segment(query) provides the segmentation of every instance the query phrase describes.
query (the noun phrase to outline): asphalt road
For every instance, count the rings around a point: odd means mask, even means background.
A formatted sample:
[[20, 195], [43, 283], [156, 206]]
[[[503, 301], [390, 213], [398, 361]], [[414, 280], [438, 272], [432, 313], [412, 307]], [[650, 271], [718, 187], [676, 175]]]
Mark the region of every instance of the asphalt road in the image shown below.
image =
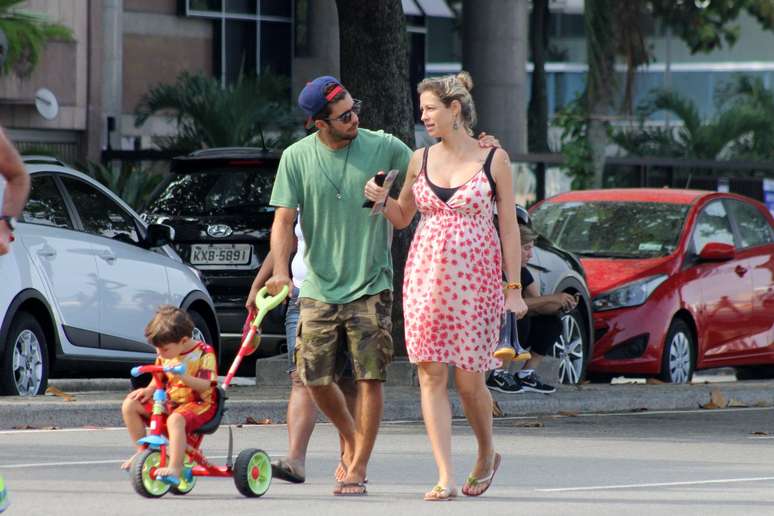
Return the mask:
[[[504, 460], [491, 491], [479, 499], [461, 498], [440, 506], [421, 501], [421, 494], [435, 483], [434, 465], [422, 425], [394, 423], [383, 425], [369, 472], [369, 496], [343, 500], [330, 495], [337, 443], [331, 425], [320, 425], [310, 445], [308, 483], [295, 486], [276, 480], [264, 498], [248, 499], [239, 496], [231, 479], [200, 479], [193, 492], [183, 498], [169, 495], [157, 500], [147, 500], [134, 493], [127, 475], [119, 470], [119, 464], [131, 451], [124, 429], [93, 429], [0, 432], [0, 474], [4, 475], [12, 503], [8, 515], [110, 515], [273, 514], [315, 516], [361, 513], [374, 514], [459, 514], [602, 515], [677, 513], [683, 515], [735, 515], [774, 514], [774, 408], [737, 409], [500, 419], [496, 421], [496, 444]], [[286, 429], [282, 425], [235, 428], [235, 450], [259, 446], [277, 458], [286, 448]], [[454, 449], [457, 478], [461, 483], [473, 460], [474, 442], [466, 423], [455, 423]], [[223, 427], [205, 442], [205, 450], [214, 462], [224, 462], [227, 433]]]

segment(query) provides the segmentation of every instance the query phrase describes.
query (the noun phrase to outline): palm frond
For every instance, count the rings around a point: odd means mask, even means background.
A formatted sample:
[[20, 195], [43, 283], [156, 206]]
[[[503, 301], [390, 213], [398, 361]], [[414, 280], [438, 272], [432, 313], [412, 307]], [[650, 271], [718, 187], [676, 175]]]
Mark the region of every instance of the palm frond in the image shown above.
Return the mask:
[[155, 143], [163, 148], [183, 149], [228, 146], [261, 146], [266, 147], [288, 141], [285, 137], [275, 137], [297, 132], [293, 129], [301, 126], [288, 100], [289, 80], [266, 72], [255, 78], [241, 78], [234, 84], [222, 88], [215, 78], [184, 73], [179, 76], [174, 84], [159, 84], [143, 96], [135, 110], [135, 125], [141, 127], [152, 115], [167, 114], [174, 119], [177, 126], [177, 136], [156, 138]]
[[17, 75], [24, 77], [30, 74], [39, 61], [47, 43], [52, 40], [73, 41], [73, 35], [71, 29], [60, 24], [51, 22], [47, 17], [41, 14], [18, 9], [14, 6], [20, 4], [21, 0], [0, 0], [0, 27], [7, 36], [9, 43], [8, 55], [5, 63], [0, 71], [0, 75], [14, 71]]

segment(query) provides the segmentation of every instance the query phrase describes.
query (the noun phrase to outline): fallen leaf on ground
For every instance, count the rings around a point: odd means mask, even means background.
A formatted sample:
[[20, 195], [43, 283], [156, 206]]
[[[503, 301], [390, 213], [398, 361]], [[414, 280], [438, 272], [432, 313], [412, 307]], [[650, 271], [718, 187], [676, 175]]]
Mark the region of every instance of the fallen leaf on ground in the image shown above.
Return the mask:
[[541, 421], [534, 420], [536, 421], [515, 421], [509, 426], [520, 428], [540, 428], [544, 427], [544, 423]]
[[770, 404], [767, 402], [762, 400], [757, 402], [753, 405], [756, 407], [768, 407]]
[[504, 416], [504, 412], [503, 411], [496, 400], [492, 399], [492, 411], [493, 417], [500, 417]]
[[45, 391], [47, 395], [51, 395], [63, 398], [65, 402], [66, 401], [74, 401], [76, 400], [75, 396], [64, 392], [60, 389], [54, 386], [49, 386]]
[[755, 431], [751, 432], [751, 435], [762, 436], [766, 436], [770, 435], [766, 432], [762, 431]]
[[656, 378], [648, 377], [645, 383], [649, 385], [658, 385], [666, 383]]
[[713, 409], [724, 408], [728, 406], [728, 401], [727, 399], [720, 390], [716, 388], [711, 391], [710, 400], [709, 402], [699, 406], [705, 409]]
[[572, 411], [560, 411], [557, 413], [561, 416], [570, 417], [576, 417], [580, 414], [578, 412]]
[[728, 404], [727, 406], [730, 407], [749, 407], [749, 405], [745, 403], [735, 399], [731, 399]]
[[270, 418], [266, 418], [256, 419], [250, 416], [248, 416], [245, 420], [244, 424], [253, 425], [265, 425], [272, 424], [272, 420]]

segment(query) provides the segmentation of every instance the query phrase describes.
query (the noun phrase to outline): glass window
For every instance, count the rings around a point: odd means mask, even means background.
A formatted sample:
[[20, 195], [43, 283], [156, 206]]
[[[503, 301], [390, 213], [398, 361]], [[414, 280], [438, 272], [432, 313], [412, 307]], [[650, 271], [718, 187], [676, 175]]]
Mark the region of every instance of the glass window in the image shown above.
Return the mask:
[[240, 213], [273, 211], [269, 204], [274, 178], [274, 171], [267, 169], [243, 168], [244, 169], [227, 168], [176, 174], [149, 210], [153, 215], [200, 215], [221, 213]]
[[66, 208], [64, 200], [52, 176], [42, 176], [37, 174], [32, 176], [30, 193], [28, 201], [23, 210], [21, 220], [26, 223], [72, 229], [73, 225]]
[[241, 75], [245, 77], [254, 77], [257, 69], [256, 56], [256, 25], [255, 21], [226, 20], [225, 44], [226, 48], [225, 56], [226, 60], [226, 76], [228, 84], [235, 84]]
[[702, 211], [698, 217], [692, 236], [692, 243], [694, 252], [699, 254], [707, 243], [713, 242], [734, 245], [734, 238], [729, 219], [723, 202], [718, 200], [707, 205]]
[[221, 13], [222, 7], [221, 0], [189, 0], [189, 9], [197, 11], [211, 11], [217, 13]]
[[292, 2], [288, 0], [260, 0], [260, 14], [266, 16], [274, 16], [291, 17], [292, 13]]
[[664, 203], [613, 201], [605, 202], [585, 202], [545, 202], [532, 214], [533, 225], [537, 231], [560, 247], [585, 257], [628, 258], [648, 258], [668, 255], [676, 250], [688, 209], [687, 205]]
[[94, 187], [80, 180], [69, 178], [62, 179], [75, 205], [86, 232], [129, 243], [136, 244], [140, 242], [134, 218], [114, 201]]
[[291, 24], [278, 22], [262, 22], [260, 26], [260, 56], [261, 72], [268, 67], [273, 73], [287, 77], [291, 77], [291, 68], [292, 62], [291, 47], [290, 43], [292, 40], [291, 34], [292, 28]]
[[764, 215], [751, 205], [740, 201], [733, 200], [728, 202], [729, 211], [732, 215], [739, 230], [741, 241], [741, 247], [745, 248], [769, 244], [774, 242], [774, 232], [768, 222]]
[[226, 0], [225, 5], [225, 9], [227, 13], [238, 14], [242, 14], [255, 15], [257, 10], [256, 7], [256, 0]]

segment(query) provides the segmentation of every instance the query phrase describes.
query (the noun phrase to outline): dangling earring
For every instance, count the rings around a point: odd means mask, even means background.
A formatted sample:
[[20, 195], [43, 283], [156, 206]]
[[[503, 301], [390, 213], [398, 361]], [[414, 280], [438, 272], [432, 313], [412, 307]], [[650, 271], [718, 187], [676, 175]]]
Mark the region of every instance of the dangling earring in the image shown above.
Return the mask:
[[453, 128], [454, 130], [458, 130], [459, 129], [459, 125], [456, 116], [453, 123]]

